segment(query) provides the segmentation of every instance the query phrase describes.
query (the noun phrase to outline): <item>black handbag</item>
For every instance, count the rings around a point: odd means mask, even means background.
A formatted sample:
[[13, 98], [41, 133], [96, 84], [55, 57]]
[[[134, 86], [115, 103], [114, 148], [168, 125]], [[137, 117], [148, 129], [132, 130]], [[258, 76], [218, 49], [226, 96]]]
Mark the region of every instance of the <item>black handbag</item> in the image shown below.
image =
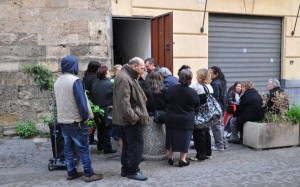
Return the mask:
[[105, 120], [104, 118], [105, 122], [105, 126], [112, 126], [113, 125], [112, 122], [112, 114], [113, 106], [108, 106], [105, 111]]
[[152, 120], [156, 123], [163, 124], [166, 122], [166, 111], [159, 110], [155, 110], [154, 115], [154, 119]]
[[166, 121], [166, 111], [162, 110], [158, 110], [153, 98], [152, 93], [150, 93], [150, 96], [155, 107], [154, 116], [153, 122], [154, 121], [156, 123], [160, 124], [164, 124]]

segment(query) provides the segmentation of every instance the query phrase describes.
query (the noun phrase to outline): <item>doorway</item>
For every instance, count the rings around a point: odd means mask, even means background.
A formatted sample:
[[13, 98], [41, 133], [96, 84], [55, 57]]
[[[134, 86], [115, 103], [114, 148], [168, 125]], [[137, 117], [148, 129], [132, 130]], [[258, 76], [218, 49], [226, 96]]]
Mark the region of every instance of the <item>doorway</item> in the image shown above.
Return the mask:
[[173, 16], [172, 12], [152, 18], [144, 18], [122, 17], [115, 17], [112, 19], [113, 33], [113, 60], [114, 64], [125, 64], [132, 58], [136, 56], [140, 57], [144, 59], [151, 57], [155, 59], [155, 63], [161, 67], [166, 67], [173, 71]]
[[120, 18], [113, 18], [113, 46], [114, 64], [121, 64], [121, 65], [125, 64], [132, 58], [136, 56], [140, 57], [143, 59], [151, 57], [151, 19], [142, 19]]

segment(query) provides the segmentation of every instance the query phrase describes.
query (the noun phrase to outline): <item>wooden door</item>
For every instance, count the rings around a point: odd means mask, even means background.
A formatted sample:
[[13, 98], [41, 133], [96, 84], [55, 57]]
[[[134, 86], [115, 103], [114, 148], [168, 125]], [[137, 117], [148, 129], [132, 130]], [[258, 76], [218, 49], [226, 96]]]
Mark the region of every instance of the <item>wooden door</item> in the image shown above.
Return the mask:
[[172, 73], [173, 69], [173, 13], [171, 12], [166, 14], [155, 17], [151, 19], [151, 48], [152, 58], [154, 58], [156, 63], [157, 64], [161, 67], [165, 67], [169, 68]]

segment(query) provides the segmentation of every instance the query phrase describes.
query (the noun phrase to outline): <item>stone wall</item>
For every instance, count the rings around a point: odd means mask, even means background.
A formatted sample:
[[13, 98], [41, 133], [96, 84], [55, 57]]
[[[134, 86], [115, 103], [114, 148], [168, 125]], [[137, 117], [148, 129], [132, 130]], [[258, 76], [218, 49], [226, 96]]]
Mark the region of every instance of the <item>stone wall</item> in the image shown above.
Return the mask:
[[85, 70], [87, 65], [90, 60], [97, 60], [109, 66], [111, 65], [110, 50], [111, 0], [7, 0], [1, 0], [0, 13], [0, 103], [0, 125], [11, 125], [18, 121], [23, 121], [27, 120], [40, 121], [38, 116], [45, 115], [49, 115], [49, 106], [52, 102], [50, 93], [46, 92], [41, 92], [35, 85], [32, 79], [29, 75], [22, 73], [23, 65], [40, 64], [44, 65], [55, 73], [59, 72], [60, 61], [63, 56], [70, 55], [78, 56], [80, 63], [79, 67], [81, 71]]

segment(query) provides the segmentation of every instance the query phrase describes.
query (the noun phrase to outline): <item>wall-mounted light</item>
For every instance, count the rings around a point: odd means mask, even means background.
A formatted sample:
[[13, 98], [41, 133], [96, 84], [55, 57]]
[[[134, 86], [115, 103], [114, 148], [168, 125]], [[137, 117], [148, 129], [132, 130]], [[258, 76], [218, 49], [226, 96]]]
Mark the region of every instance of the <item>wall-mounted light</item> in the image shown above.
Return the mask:
[[292, 36], [294, 36], [296, 27], [299, 14], [300, 7], [300, 3], [299, 5], [298, 11], [297, 15], [294, 27], [293, 31], [291, 33]]
[[207, 4], [208, 0], [202, 0], [198, 0], [198, 2], [204, 2], [205, 1], [205, 7], [203, 21], [202, 26], [200, 30], [201, 33], [205, 32], [204, 31], [204, 25], [206, 13]]

